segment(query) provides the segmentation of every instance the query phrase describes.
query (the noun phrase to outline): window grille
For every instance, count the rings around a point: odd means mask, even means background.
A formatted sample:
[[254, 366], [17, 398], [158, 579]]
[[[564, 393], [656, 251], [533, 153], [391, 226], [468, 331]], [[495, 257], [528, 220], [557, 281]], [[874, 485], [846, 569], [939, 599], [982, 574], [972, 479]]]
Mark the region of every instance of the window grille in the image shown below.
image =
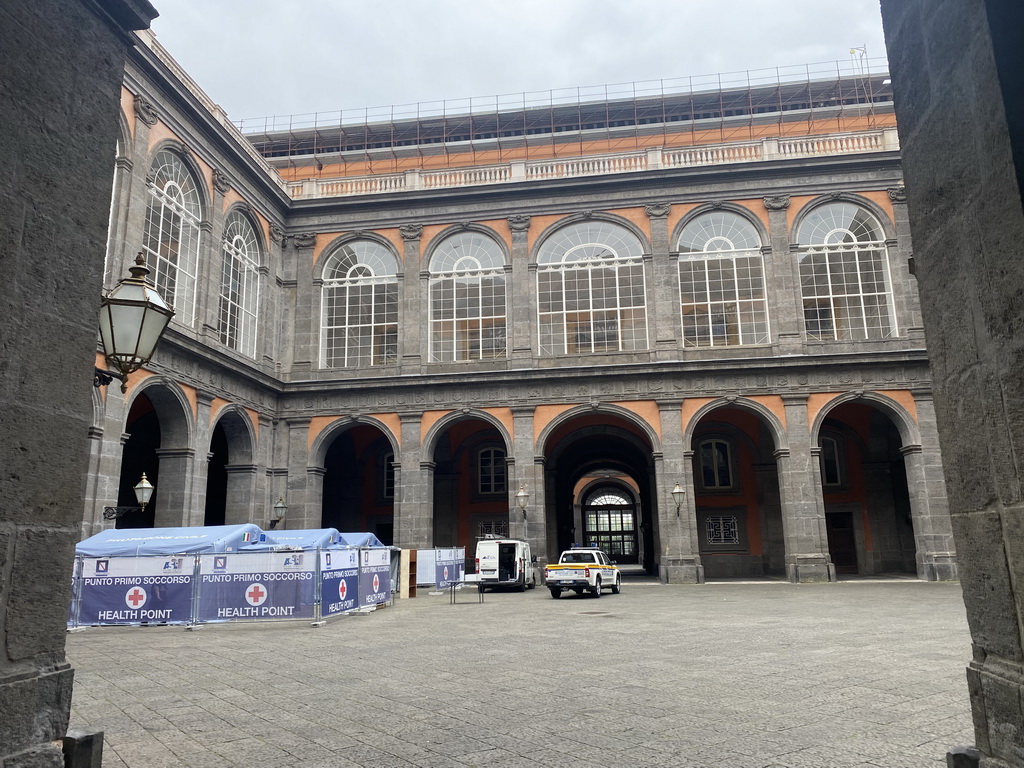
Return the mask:
[[557, 231], [542, 244], [538, 254], [537, 284], [539, 319], [539, 340], [541, 355], [559, 355], [641, 350], [648, 348], [646, 302], [642, 243], [625, 228], [608, 222], [588, 221], [571, 225]]
[[371, 240], [356, 240], [341, 246], [327, 259], [323, 274], [320, 367], [331, 368], [391, 365], [397, 363], [398, 327], [398, 305], [397, 260], [387, 248]]
[[705, 521], [705, 531], [707, 543], [711, 545], [734, 545], [740, 543], [738, 520], [736, 516], [723, 516], [706, 516]]
[[679, 258], [678, 269], [684, 346], [690, 347], [727, 346], [768, 343], [770, 339], [767, 301], [760, 239], [755, 227], [740, 215], [727, 211], [714, 211], [697, 217], [685, 227], [678, 242]]
[[481, 521], [478, 525], [478, 536], [483, 537], [489, 535], [495, 536], [501, 538], [507, 538], [509, 534], [508, 520], [493, 520], [491, 521]]

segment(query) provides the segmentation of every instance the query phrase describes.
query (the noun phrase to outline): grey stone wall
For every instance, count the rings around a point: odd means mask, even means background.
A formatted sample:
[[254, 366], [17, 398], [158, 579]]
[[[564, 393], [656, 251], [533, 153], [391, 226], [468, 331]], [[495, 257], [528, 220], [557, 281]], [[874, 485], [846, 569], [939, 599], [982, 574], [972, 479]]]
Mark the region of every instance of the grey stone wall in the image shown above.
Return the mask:
[[934, 377], [934, 403], [965, 601], [975, 649], [967, 676], [982, 766], [1024, 766], [1024, 643], [1022, 639], [1024, 564], [1024, 505], [1019, 457], [1024, 449], [1024, 261], [1021, 257], [1024, 227], [1020, 180], [1024, 172], [1024, 96], [1020, 88], [1024, 12], [1019, 3], [972, 0], [881, 0], [886, 39], [893, 77], [926, 339]]
[[0, 682], [0, 762], [5, 766], [64, 766], [59, 740], [67, 729], [73, 673], [64, 656], [70, 570], [82, 512], [93, 406], [91, 388], [106, 236], [117, 132], [117, 109], [126, 42], [123, 27], [145, 27], [156, 12], [146, 3], [32, 1], [0, 4], [0, 138], [0, 290], [0, 456]]

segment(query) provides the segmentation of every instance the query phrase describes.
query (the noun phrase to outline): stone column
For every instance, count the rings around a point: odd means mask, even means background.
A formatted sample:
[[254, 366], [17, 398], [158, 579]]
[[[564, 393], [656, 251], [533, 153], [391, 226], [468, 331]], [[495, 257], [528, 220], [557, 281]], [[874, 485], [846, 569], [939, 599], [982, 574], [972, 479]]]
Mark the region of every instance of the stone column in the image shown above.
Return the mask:
[[[316, 506], [315, 501], [321, 500], [323, 467], [310, 467], [308, 446], [310, 417], [294, 417], [285, 420], [286, 436], [287, 481], [286, 500], [288, 510], [283, 527], [296, 529], [317, 528], [322, 516], [322, 507]], [[315, 485], [319, 479], [319, 493], [312, 493], [310, 486]], [[320, 470], [319, 476], [314, 472]]]
[[[116, 230], [110, 237], [104, 284], [110, 288], [128, 274], [128, 269], [143, 246], [145, 223], [153, 181], [150, 175], [152, 162], [149, 149], [150, 129], [158, 123], [158, 115], [155, 108], [147, 98], [137, 94], [134, 99], [135, 118], [132, 137], [132, 159], [119, 161], [119, 169], [126, 171], [119, 201], [123, 208], [117, 213], [120, 217], [116, 223]], [[147, 262], [151, 269], [155, 266], [147, 256]]]
[[981, 768], [1020, 766], [1024, 752], [1022, 705], [1024, 698], [1024, 478], [1020, 457], [1024, 454], [1024, 347], [1021, 342], [1024, 222], [1024, 99], [1019, 82], [1024, 60], [1019, 31], [1024, 27], [1024, 7], [1020, 3], [980, 0], [938, 4], [924, 0], [881, 0], [894, 91], [918, 284], [932, 370], [935, 414], [958, 557], [958, 571], [973, 642], [973, 659], [966, 673]]
[[[513, 442], [509, 464], [509, 527], [510, 537], [526, 539], [530, 543], [532, 553], [538, 557], [538, 563], [542, 564], [559, 555], [547, 551], [547, 522], [543, 465], [536, 463], [533, 420], [535, 405], [513, 405]], [[517, 505], [516, 496], [522, 486], [529, 495], [525, 517]]]
[[290, 337], [287, 332], [289, 315], [285, 308], [283, 289], [276, 284], [282, 273], [283, 247], [285, 238], [283, 229], [271, 222], [268, 250], [259, 269], [260, 299], [258, 309], [257, 332], [257, 359], [266, 373], [275, 373], [275, 363], [281, 363], [283, 348], [291, 348]]
[[508, 218], [512, 241], [511, 250], [511, 278], [507, 293], [507, 321], [510, 325], [507, 335], [509, 346], [509, 358], [519, 364], [533, 359], [536, 334], [537, 300], [535, 286], [535, 273], [531, 272], [528, 233], [532, 217], [525, 215], [515, 215]]
[[[296, 283], [294, 304], [293, 359], [291, 369], [292, 379], [306, 379], [311, 371], [319, 366], [319, 330], [320, 318], [314, 311], [314, 292], [317, 288], [312, 281], [312, 253], [317, 237], [315, 233], [301, 233], [292, 237], [294, 253]], [[315, 301], [319, 305], [319, 296]]]
[[213, 200], [209, 216], [210, 235], [204, 238], [201, 243], [197, 290], [197, 327], [200, 334], [211, 342], [219, 343], [220, 331], [220, 298], [222, 290], [224, 251], [224, 230], [226, 222], [224, 211], [224, 196], [231, 188], [229, 180], [223, 172], [215, 168], [213, 172]]
[[765, 272], [765, 286], [773, 340], [782, 354], [803, 354], [804, 326], [799, 269], [796, 253], [791, 250], [791, 241], [787, 219], [787, 212], [791, 202], [788, 194], [764, 197], [763, 202], [768, 211], [770, 243], [761, 248]]
[[[658, 401], [662, 436], [662, 453], [655, 461], [655, 509], [650, 513], [657, 516], [656, 543], [661, 581], [669, 583], [704, 583], [704, 570], [700, 560], [692, 464], [693, 451], [685, 449], [681, 414], [682, 400], [664, 400]], [[684, 491], [683, 501], [678, 510], [672, 492], [677, 482]]]
[[420, 242], [423, 226], [419, 224], [406, 224], [398, 228], [404, 243], [402, 273], [399, 278], [400, 294], [399, 298], [400, 366], [402, 374], [416, 374], [422, 371], [427, 341], [424, 331], [429, 332], [429, 307], [425, 302], [425, 293], [426, 283], [421, 274], [420, 253]]
[[783, 395], [789, 447], [776, 449], [775, 454], [779, 470], [787, 578], [792, 582], [823, 582], [836, 580], [835, 570], [829, 557], [819, 468], [811, 450], [806, 395]]
[[906, 445], [901, 450], [905, 461], [915, 540], [918, 578], [928, 580], [954, 580], [958, 578], [955, 547], [946, 491], [933, 398], [930, 390], [913, 390], [922, 445]]
[[210, 450], [212, 438], [212, 431], [210, 423], [211, 408], [214, 397], [211, 393], [199, 390], [196, 394], [196, 421], [195, 430], [192, 439], [200, 459], [195, 465], [195, 476], [192, 488], [192, 497], [189, 508], [193, 511], [194, 518], [199, 520], [191, 525], [203, 525], [205, 521], [207, 490], [209, 475], [209, 464], [213, 455]]
[[[191, 448], [156, 449], [159, 465], [159, 475], [160, 485], [157, 490], [154, 514], [154, 527], [203, 526], [204, 509], [196, 507], [193, 502], [196, 477], [196, 451]], [[204, 454], [203, 462], [205, 466], [206, 459]]]
[[906, 191], [903, 186], [890, 188], [886, 191], [892, 204], [896, 236], [895, 241], [887, 242], [896, 313], [900, 335], [916, 340], [923, 346], [925, 342], [923, 324], [914, 263]]
[[257, 472], [257, 466], [253, 464], [226, 465], [225, 470], [227, 474], [227, 486], [225, 516], [225, 524], [254, 523], [261, 526], [266, 516], [261, 509], [257, 509], [255, 491]]
[[433, 546], [433, 482], [434, 464], [423, 456], [420, 432], [422, 416], [420, 412], [399, 412], [401, 435], [400, 453], [395, 464], [395, 493], [394, 516], [395, 545], [407, 549], [429, 548]]
[[644, 206], [649, 219], [652, 248], [651, 259], [645, 258], [645, 271], [648, 296], [647, 314], [649, 327], [649, 338], [657, 359], [678, 360], [681, 323], [679, 294], [678, 261], [669, 254], [673, 249], [669, 241], [668, 221], [671, 205], [665, 202]]

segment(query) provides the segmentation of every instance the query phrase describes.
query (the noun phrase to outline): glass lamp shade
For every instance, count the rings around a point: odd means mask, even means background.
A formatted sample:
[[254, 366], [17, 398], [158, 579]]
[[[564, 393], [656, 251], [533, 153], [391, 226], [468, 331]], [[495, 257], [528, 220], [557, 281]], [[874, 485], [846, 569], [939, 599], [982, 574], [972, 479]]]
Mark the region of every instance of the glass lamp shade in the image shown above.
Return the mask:
[[273, 506], [274, 517], [278, 520], [283, 519], [286, 513], [287, 509], [287, 505], [283, 501], [283, 497]]
[[140, 482], [134, 486], [134, 490], [138, 503], [144, 508], [149, 502], [155, 489], [153, 485], [148, 481], [145, 473], [143, 473]]
[[529, 499], [529, 494], [525, 490], [525, 489], [522, 485], [515, 497], [518, 506], [520, 510], [525, 510]]
[[681, 506], [685, 493], [678, 482], [677, 482], [671, 493], [672, 496], [677, 509]]
[[100, 322], [100, 333], [105, 357], [121, 374], [126, 375], [137, 370], [151, 359], [158, 342], [174, 313], [166, 304], [146, 277], [149, 273], [140, 254], [131, 270], [132, 276], [124, 279], [101, 301]]

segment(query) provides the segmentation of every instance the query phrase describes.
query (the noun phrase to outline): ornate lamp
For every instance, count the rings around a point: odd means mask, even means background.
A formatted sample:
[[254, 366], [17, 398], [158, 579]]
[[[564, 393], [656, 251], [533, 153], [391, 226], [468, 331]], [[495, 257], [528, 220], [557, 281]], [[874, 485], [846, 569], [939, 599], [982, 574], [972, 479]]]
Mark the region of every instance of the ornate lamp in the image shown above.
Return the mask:
[[283, 498], [279, 498], [279, 501], [273, 506], [272, 517], [269, 524], [269, 529], [274, 530], [284, 517], [287, 511], [287, 505], [284, 503]]
[[129, 513], [144, 510], [150, 501], [155, 488], [148, 480], [144, 472], [139, 482], [133, 488], [139, 507], [125, 506], [105, 507], [103, 514], [104, 519], [114, 519], [119, 518]]
[[101, 302], [100, 333], [105, 357], [115, 369], [106, 371], [96, 369], [94, 383], [96, 387], [108, 385], [114, 377], [120, 380], [122, 393], [126, 392], [128, 375], [148, 363], [174, 312], [162, 299], [154, 286], [147, 278], [150, 272], [141, 251], [130, 269], [131, 277], [123, 278]]
[[680, 516], [680, 509], [684, 498], [685, 492], [677, 481], [671, 493], [672, 497], [675, 504], [677, 517]]
[[518, 507], [522, 512], [524, 519], [527, 517], [526, 510], [529, 498], [529, 495], [524, 486], [521, 485], [519, 490], [515, 496], [515, 499]]

